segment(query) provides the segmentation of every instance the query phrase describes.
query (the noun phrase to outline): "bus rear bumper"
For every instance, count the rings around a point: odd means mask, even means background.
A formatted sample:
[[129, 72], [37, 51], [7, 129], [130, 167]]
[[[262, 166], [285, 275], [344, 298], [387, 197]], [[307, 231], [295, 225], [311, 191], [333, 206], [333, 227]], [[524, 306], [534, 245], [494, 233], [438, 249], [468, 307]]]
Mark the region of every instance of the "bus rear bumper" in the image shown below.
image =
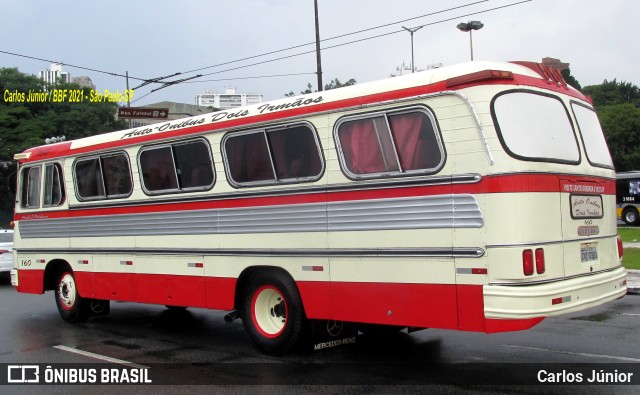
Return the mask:
[[503, 285], [485, 285], [483, 289], [485, 317], [489, 319], [523, 319], [549, 317], [584, 310], [622, 297], [627, 293], [626, 274], [626, 269], [621, 266], [614, 270], [566, 280], [541, 284]]

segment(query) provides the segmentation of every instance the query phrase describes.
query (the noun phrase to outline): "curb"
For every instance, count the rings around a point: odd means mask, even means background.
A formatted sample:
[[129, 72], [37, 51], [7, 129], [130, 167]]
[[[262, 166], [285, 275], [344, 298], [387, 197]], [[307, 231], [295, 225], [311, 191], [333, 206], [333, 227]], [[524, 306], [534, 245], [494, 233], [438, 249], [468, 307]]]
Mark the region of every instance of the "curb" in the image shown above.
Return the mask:
[[627, 270], [627, 293], [636, 294], [640, 294], [640, 270]]

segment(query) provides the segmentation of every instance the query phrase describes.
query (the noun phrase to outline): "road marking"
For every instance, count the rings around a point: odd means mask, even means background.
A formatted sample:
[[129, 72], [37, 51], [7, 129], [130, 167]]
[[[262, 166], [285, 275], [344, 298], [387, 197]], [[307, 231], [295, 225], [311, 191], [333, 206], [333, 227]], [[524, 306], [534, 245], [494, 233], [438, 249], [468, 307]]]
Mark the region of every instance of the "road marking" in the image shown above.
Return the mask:
[[615, 356], [603, 355], [597, 354], [581, 353], [566, 351], [558, 350], [554, 350], [542, 348], [524, 346], [512, 345], [502, 345], [503, 347], [524, 349], [564, 354], [579, 356], [593, 357], [626, 361], [636, 362], [640, 362], [640, 359], [627, 357]]
[[143, 369], [147, 369], [150, 367], [143, 365], [141, 365], [126, 361], [98, 354], [69, 347], [62, 345], [56, 345], [58, 346], [53, 346], [53, 348], [88, 357], [112, 363], [126, 365], [135, 368]]
[[630, 313], [620, 313], [620, 315], [635, 316], [640, 316], [640, 314]]

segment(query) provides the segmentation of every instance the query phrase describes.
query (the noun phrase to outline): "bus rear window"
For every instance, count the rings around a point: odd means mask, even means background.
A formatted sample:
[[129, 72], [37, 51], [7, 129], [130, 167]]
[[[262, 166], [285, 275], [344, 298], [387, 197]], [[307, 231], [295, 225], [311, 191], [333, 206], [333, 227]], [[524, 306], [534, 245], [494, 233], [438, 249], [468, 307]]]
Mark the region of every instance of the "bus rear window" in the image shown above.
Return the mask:
[[572, 107], [585, 148], [587, 158], [590, 163], [595, 166], [609, 168], [613, 168], [613, 163], [596, 113], [592, 109], [577, 103], [572, 103]]
[[554, 97], [531, 91], [509, 91], [494, 98], [492, 105], [492, 116], [503, 148], [512, 156], [518, 159], [525, 160], [577, 164], [580, 160], [580, 153], [577, 140], [567, 110], [561, 101]]

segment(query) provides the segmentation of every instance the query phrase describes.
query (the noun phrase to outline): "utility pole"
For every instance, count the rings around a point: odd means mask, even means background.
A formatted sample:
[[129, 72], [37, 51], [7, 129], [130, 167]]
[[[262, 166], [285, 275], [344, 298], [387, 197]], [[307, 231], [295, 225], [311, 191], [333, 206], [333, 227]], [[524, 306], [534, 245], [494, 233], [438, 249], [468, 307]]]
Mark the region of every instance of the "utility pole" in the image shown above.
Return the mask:
[[[130, 107], [130, 95], [128, 91], [129, 91], [129, 82], [128, 71], [126, 71], [126, 80], [127, 98], [127, 107]], [[133, 127], [132, 126], [132, 120], [130, 119], [128, 119], [129, 128]]]
[[315, 22], [316, 44], [317, 71], [317, 86], [318, 84], [317, 91], [323, 91], [322, 74], [321, 60], [320, 45], [319, 21], [318, 12], [318, 4], [317, 0], [314, 0], [315, 16]]
[[411, 65], [412, 69], [412, 73], [415, 73], [414, 54], [413, 33], [425, 26], [419, 26], [412, 28], [408, 28], [404, 26], [402, 26], [403, 29], [409, 32], [410, 32], [411, 40], [411, 58], [412, 60]]

